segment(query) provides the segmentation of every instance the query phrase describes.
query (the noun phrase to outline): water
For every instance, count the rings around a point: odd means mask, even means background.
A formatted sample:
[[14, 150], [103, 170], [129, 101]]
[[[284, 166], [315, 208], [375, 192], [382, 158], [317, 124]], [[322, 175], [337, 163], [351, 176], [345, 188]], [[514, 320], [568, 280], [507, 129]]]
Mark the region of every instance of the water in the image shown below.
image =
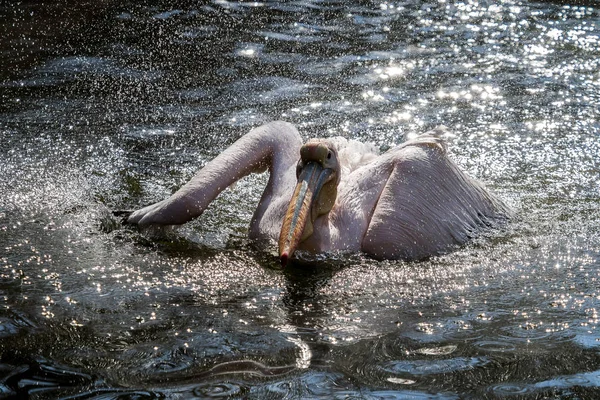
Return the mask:
[[[376, 2], [194, 3], [150, 1], [121, 4], [108, 0], [80, 5], [24, 3], [0, 6], [0, 152], [0, 397], [61, 398], [364, 398], [368, 399], [547, 398], [587, 399], [600, 397], [600, 230], [600, 178], [600, 10], [594, 0], [583, 5], [528, 1]], [[457, 135], [450, 139], [452, 157], [514, 208], [518, 217], [509, 225], [447, 255], [420, 262], [377, 262], [357, 254], [320, 257], [281, 271], [274, 250], [260, 250], [246, 239], [246, 229], [267, 176], [249, 177], [224, 193], [200, 219], [183, 227], [167, 240], [152, 239], [119, 225], [111, 210], [136, 208], [164, 198], [190, 178], [197, 169], [254, 126], [279, 118], [296, 124], [304, 137], [340, 135], [372, 142], [384, 150], [405, 140], [406, 136], [444, 123]]]

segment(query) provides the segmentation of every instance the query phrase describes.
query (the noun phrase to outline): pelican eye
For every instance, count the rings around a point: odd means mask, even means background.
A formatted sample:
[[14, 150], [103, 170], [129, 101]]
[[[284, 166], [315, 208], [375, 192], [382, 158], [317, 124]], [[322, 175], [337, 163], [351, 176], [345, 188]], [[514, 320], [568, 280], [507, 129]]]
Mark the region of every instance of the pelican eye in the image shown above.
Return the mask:
[[327, 155], [327, 159], [331, 159], [332, 155], [331, 151], [328, 151]]

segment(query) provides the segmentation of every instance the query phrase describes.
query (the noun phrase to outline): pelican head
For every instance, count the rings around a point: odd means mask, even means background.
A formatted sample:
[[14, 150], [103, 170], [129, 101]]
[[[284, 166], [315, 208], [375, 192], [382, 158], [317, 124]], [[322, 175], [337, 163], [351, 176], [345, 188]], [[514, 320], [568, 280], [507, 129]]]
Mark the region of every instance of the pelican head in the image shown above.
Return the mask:
[[337, 194], [337, 189], [340, 179], [340, 168], [337, 150], [329, 141], [322, 139], [312, 139], [300, 148], [300, 159], [297, 165], [296, 175], [298, 181], [284, 218], [279, 240], [279, 253], [282, 265], [286, 265], [288, 258], [292, 256], [298, 245], [313, 234], [313, 222], [320, 216], [328, 213], [334, 205]]

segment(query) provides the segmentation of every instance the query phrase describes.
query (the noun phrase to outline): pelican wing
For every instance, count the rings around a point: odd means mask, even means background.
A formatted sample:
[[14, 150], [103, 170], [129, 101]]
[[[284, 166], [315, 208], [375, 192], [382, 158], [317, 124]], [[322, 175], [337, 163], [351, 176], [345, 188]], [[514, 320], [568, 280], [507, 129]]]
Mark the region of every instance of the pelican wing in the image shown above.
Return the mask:
[[[221, 192], [241, 178], [251, 173], [270, 170], [271, 176], [260, 203], [252, 221], [251, 232], [257, 236], [263, 232], [253, 232], [261, 229], [261, 222], [265, 227], [264, 215], [278, 223], [282, 220], [284, 210], [281, 206], [281, 211], [271, 209], [276, 200], [282, 198], [281, 203], [287, 201], [293, 188], [293, 172], [301, 142], [300, 136], [292, 124], [277, 121], [266, 124], [254, 129], [245, 135], [201, 169], [193, 178], [169, 198], [136, 211], [128, 217], [128, 222], [142, 226], [157, 225], [179, 225], [198, 217]], [[269, 229], [265, 234], [275, 237], [279, 230]]]
[[438, 129], [420, 136], [390, 151], [384, 155], [379, 168], [389, 174], [375, 206], [361, 246], [362, 250], [377, 258], [386, 259], [417, 259], [441, 253], [468, 240], [484, 227], [492, 225], [497, 221], [506, 219], [510, 214], [508, 208], [479, 182], [469, 177], [447, 156], [445, 144], [441, 137], [443, 130]]

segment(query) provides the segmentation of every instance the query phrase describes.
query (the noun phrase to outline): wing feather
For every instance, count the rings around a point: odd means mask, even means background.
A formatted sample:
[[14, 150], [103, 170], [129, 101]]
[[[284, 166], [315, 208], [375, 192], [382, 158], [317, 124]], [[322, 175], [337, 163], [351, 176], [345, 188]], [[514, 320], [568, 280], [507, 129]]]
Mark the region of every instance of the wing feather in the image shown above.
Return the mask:
[[446, 154], [446, 145], [441, 137], [445, 132], [442, 128], [420, 136], [386, 153], [387, 162], [391, 163], [391, 173], [381, 193], [362, 243], [362, 250], [378, 258], [399, 259], [417, 259], [441, 253], [468, 240], [483, 228], [504, 220], [510, 215], [509, 209], [479, 182], [466, 175]]

